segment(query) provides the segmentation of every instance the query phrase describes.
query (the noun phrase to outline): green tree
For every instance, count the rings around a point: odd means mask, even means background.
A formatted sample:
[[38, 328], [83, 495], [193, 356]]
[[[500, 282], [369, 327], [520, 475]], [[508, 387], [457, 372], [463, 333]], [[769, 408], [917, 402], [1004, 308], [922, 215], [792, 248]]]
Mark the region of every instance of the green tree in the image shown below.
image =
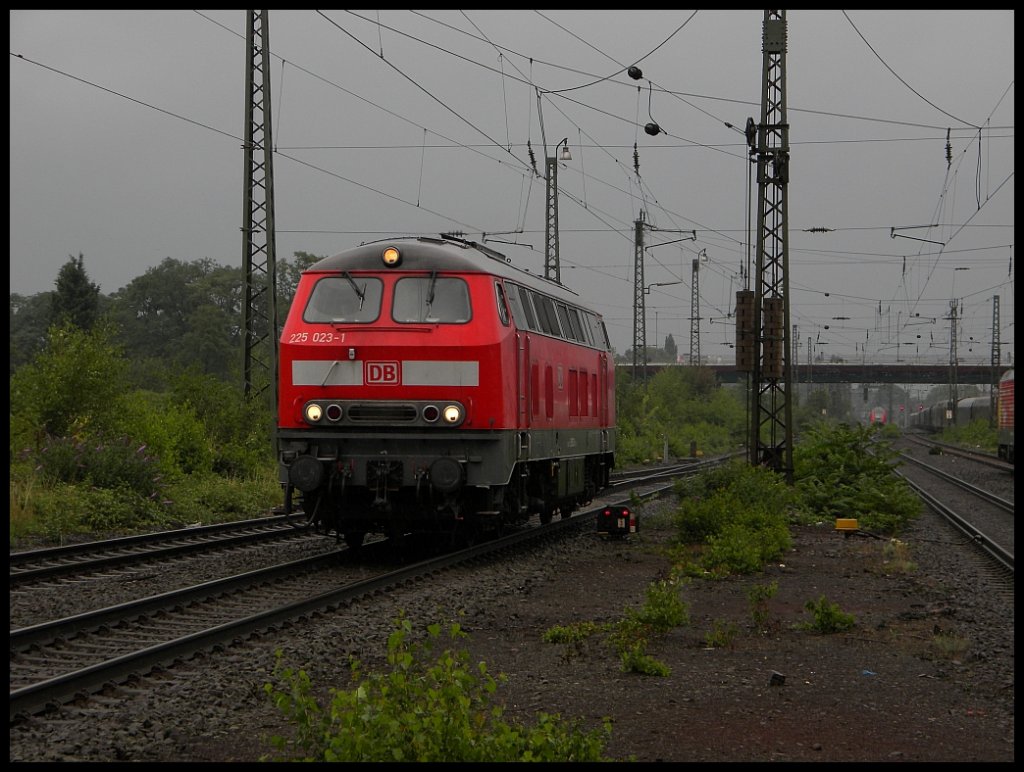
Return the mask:
[[91, 329], [98, 319], [99, 313], [99, 286], [89, 281], [84, 266], [84, 255], [80, 253], [77, 259], [71, 256], [61, 268], [55, 282], [56, 291], [51, 297], [52, 306], [51, 323], [59, 325], [68, 322], [84, 330]]
[[631, 463], [661, 457], [666, 441], [671, 455], [689, 456], [692, 442], [703, 453], [725, 452], [741, 445], [745, 432], [745, 407], [741, 390], [720, 386], [712, 369], [700, 367], [666, 367], [650, 378], [647, 384], [636, 382], [626, 373], [617, 374], [617, 420], [619, 429], [618, 454], [621, 463]]
[[666, 336], [664, 350], [668, 361], [675, 361], [678, 353], [677, 346], [671, 333]]
[[23, 296], [12, 292], [10, 296], [10, 325], [9, 330], [10, 352], [10, 373], [13, 374], [17, 368], [27, 363], [44, 348], [47, 338], [47, 333], [52, 312], [52, 292], [44, 292], [29, 296]]
[[246, 400], [242, 393], [240, 378], [225, 381], [200, 372], [194, 367], [173, 376], [171, 380], [171, 390], [176, 403], [183, 406], [203, 424], [214, 446], [213, 471], [219, 474], [241, 476], [252, 473], [263, 465], [273, 463], [272, 442], [276, 406], [270, 407], [260, 400]]
[[310, 267], [325, 257], [302, 251], [296, 251], [294, 255], [294, 260], [290, 262], [286, 259], [279, 262], [276, 270], [278, 293], [277, 297], [278, 315], [282, 324], [286, 318], [292, 301], [294, 297], [301, 274]]
[[[154, 372], [153, 360], [165, 366], [180, 370], [198, 363], [205, 371], [228, 379], [235, 362], [241, 363], [242, 352], [242, 269], [222, 266], [207, 258], [186, 263], [166, 257], [160, 264], [135, 279], [112, 296], [112, 315], [121, 328], [120, 339], [136, 373]], [[139, 381], [148, 386], [153, 385], [146, 381]]]
[[803, 401], [801, 406], [807, 414], [806, 421], [827, 420], [829, 401], [828, 392], [823, 388], [815, 388], [807, 394]]
[[189, 353], [188, 361], [181, 361], [186, 366], [197, 365], [205, 372], [224, 380], [239, 380], [243, 357], [243, 288], [240, 269], [219, 267], [195, 281], [191, 287], [195, 305], [187, 319], [187, 330], [182, 339], [182, 348]]
[[109, 325], [100, 323], [90, 330], [84, 330], [69, 322], [50, 329], [46, 347], [32, 362], [20, 368], [11, 378], [11, 451], [25, 447], [38, 447], [46, 436], [63, 437], [81, 435], [88, 436], [114, 424], [123, 398], [127, 391], [127, 366], [117, 346], [112, 342], [113, 332]]

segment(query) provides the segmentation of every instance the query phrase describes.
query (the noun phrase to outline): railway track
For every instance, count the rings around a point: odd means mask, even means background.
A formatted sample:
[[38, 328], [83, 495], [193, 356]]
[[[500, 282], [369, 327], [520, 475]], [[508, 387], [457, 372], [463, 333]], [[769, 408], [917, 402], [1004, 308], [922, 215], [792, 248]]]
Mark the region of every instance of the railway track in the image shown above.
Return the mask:
[[[308, 525], [305, 513], [299, 512], [234, 522], [156, 532], [10, 553], [9, 560], [9, 586], [13, 587], [65, 577], [81, 577], [100, 572], [123, 569], [154, 561], [171, 560], [184, 556], [245, 547], [273, 541], [309, 538], [323, 541], [323, 537], [314, 533]], [[686, 459], [672, 464], [617, 473], [612, 480], [611, 489], [619, 489], [664, 480], [699, 471], [721, 462], [721, 457], [702, 461]]]
[[966, 448], [948, 443], [941, 442], [915, 433], [906, 432], [901, 436], [902, 440], [946, 454], [965, 458], [1012, 474], [1015, 466], [993, 454]]
[[931, 508], [940, 514], [1012, 577], [1014, 562], [1014, 502], [1004, 496], [992, 491], [988, 485], [968, 481], [965, 477], [970, 476], [970, 464], [981, 464], [992, 467], [985, 459], [977, 459], [965, 454], [957, 454], [956, 472], [941, 468], [930, 462], [935, 456], [920, 457], [921, 443], [911, 442], [916, 455], [908, 449], [899, 456], [906, 462], [898, 473]]
[[[344, 561], [355, 553], [345, 548], [218, 579], [10, 630], [10, 720], [41, 712], [67, 701], [84, 698], [108, 686], [144, 677], [147, 673], [195, 655], [320, 611], [347, 606], [359, 599], [413, 582], [428, 580], [435, 573], [507, 552], [526, 549], [536, 540], [555, 538], [569, 530], [591, 527], [597, 512], [610, 503], [625, 503], [624, 490], [631, 487], [641, 497], [656, 496], [672, 488], [671, 483], [658, 483], [668, 472], [663, 470], [642, 480], [621, 481], [616, 492], [580, 512], [542, 526], [528, 527], [472, 547], [434, 556], [389, 571], [371, 567], [392, 545], [384, 540], [363, 545], [358, 560]], [[124, 559], [149, 560], [152, 554], [135, 554]]]
[[78, 576], [144, 562], [172, 559], [183, 555], [246, 546], [267, 541], [307, 537], [311, 533], [304, 515], [300, 513], [267, 517], [235, 522], [149, 533], [112, 539], [11, 553], [9, 557], [10, 586], [73, 575]]

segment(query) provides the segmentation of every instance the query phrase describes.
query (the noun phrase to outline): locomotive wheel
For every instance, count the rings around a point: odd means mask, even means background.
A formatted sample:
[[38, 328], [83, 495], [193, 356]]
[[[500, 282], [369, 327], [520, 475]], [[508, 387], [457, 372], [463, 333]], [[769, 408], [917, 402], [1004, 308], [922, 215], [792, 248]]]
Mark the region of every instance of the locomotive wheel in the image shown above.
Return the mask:
[[365, 538], [365, 532], [346, 532], [343, 537], [345, 542], [350, 549], [359, 549], [362, 545]]
[[545, 508], [545, 509], [541, 511], [539, 516], [541, 524], [547, 525], [552, 521], [554, 512], [553, 510]]

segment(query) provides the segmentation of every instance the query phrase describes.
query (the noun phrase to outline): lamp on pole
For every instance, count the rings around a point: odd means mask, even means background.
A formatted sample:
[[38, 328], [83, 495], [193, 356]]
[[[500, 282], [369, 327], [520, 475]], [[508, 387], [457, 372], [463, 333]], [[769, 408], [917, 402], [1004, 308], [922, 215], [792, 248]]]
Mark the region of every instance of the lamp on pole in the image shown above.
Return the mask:
[[[546, 185], [545, 265], [545, 277], [560, 284], [558, 211], [557, 180], [557, 162], [572, 160], [566, 137], [556, 145], [554, 156], [546, 156], [546, 169], [545, 173]], [[557, 151], [561, 147], [561, 156]]]

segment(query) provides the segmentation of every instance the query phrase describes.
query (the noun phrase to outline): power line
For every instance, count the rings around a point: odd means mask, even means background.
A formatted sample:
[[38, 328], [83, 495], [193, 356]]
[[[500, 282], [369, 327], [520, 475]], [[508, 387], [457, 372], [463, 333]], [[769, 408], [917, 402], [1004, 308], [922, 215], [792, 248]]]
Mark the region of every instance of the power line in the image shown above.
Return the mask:
[[241, 137], [189, 118], [135, 98], [85, 79], [31, 59], [22, 55], [11, 52], [11, 56], [27, 62], [70, 79], [87, 85], [174, 118], [211, 131], [240, 142]]
[[940, 112], [949, 117], [975, 129], [980, 129], [981, 127], [960, 119], [939, 107], [922, 95], [902, 78], [899, 74], [895, 72], [867, 40], [852, 21], [844, 9], [843, 15], [857, 34], [868, 47], [871, 51], [893, 76], [913, 93]]

